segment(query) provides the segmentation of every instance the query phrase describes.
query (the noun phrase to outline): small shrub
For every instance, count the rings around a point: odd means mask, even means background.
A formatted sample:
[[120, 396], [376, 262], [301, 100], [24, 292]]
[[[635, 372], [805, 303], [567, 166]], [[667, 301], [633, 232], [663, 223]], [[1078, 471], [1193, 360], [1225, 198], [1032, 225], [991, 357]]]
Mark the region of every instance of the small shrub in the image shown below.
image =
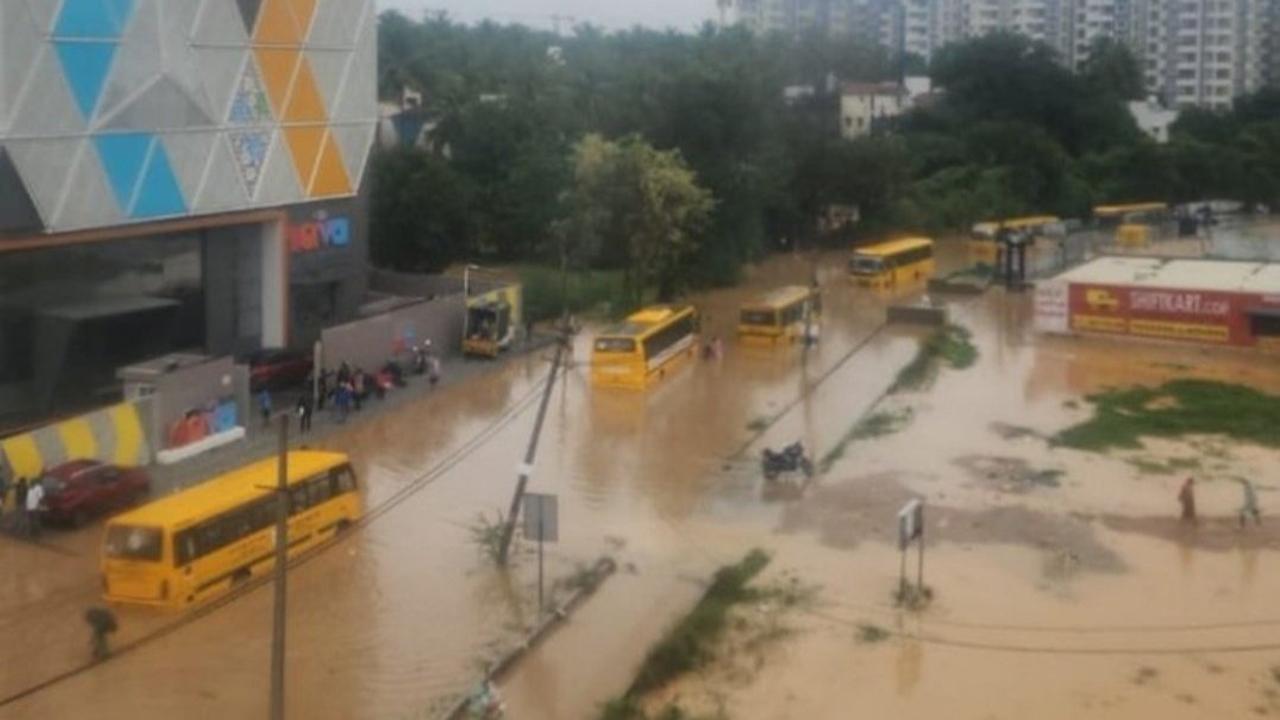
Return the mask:
[[867, 643], [878, 643], [888, 639], [890, 635], [889, 631], [879, 626], [872, 624], [860, 624], [858, 627], [858, 638], [860, 642]]

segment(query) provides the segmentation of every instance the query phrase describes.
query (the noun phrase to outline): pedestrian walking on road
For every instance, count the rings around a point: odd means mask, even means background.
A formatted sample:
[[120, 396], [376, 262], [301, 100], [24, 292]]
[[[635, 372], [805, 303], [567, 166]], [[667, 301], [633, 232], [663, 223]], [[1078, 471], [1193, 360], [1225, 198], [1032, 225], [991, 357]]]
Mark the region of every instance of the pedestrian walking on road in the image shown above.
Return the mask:
[[322, 412], [324, 411], [329, 393], [329, 377], [331, 373], [327, 370], [322, 370], [319, 375], [318, 379], [316, 404], [316, 410]]
[[1252, 483], [1246, 479], [1239, 479], [1242, 485], [1243, 497], [1243, 504], [1239, 512], [1239, 521], [1241, 529], [1245, 528], [1248, 517], [1252, 517], [1256, 525], [1260, 526], [1261, 522], [1260, 515], [1260, 511], [1255, 490]]
[[299, 398], [296, 408], [296, 412], [299, 419], [300, 434], [305, 434], [310, 431], [312, 423], [312, 409], [311, 398], [305, 394]]
[[38, 480], [30, 484], [26, 496], [26, 527], [28, 537], [33, 540], [38, 540], [42, 533], [42, 515], [44, 508], [44, 491], [43, 486]]
[[260, 392], [258, 398], [263, 427], [267, 427], [269, 425], [272, 412], [272, 400], [269, 391], [264, 387]]
[[110, 653], [108, 642], [108, 636], [118, 630], [118, 624], [116, 618], [110, 610], [102, 607], [93, 607], [85, 612], [85, 619], [91, 630], [91, 655], [94, 662], [101, 661], [107, 658]]
[[1194, 488], [1194, 479], [1189, 477], [1185, 481], [1178, 494], [1178, 499], [1182, 508], [1181, 520], [1186, 521], [1194, 522], [1196, 519], [1196, 510]]
[[15, 483], [14, 496], [14, 509], [16, 516], [15, 531], [22, 534], [27, 533], [27, 503], [28, 485], [27, 480], [23, 477], [18, 477]]
[[335, 390], [334, 406], [338, 417], [338, 422], [342, 423], [346, 421], [352, 400], [352, 388], [349, 382], [344, 382], [339, 384]]

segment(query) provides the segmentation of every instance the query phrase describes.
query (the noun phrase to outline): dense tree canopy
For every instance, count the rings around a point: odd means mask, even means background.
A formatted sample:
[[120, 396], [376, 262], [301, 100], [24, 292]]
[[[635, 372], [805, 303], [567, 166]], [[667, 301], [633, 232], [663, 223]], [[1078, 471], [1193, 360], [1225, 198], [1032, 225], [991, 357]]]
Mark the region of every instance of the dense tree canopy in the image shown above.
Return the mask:
[[[570, 38], [509, 25], [464, 26], [440, 19], [416, 22], [390, 11], [381, 16], [379, 87], [384, 97], [396, 98], [404, 86], [422, 92], [431, 150], [382, 151], [374, 157], [374, 259], [381, 264], [433, 270], [458, 260], [554, 262], [565, 249], [576, 266], [635, 269], [635, 283], [670, 292], [684, 284], [731, 281], [743, 263], [785, 242], [848, 242], [850, 230], [820, 238], [818, 218], [831, 204], [858, 206], [861, 220], [852, 233], [871, 236], [888, 231], [960, 229], [975, 221], [1018, 213], [1045, 212], [1081, 217], [1097, 202], [1225, 197], [1273, 205], [1280, 196], [1280, 92], [1241, 99], [1233, 113], [1185, 112], [1166, 145], [1157, 145], [1138, 130], [1123, 103], [1142, 96], [1140, 69], [1124, 45], [1099, 41], [1077, 75], [1061, 65], [1050, 48], [1015, 35], [996, 34], [948, 47], [937, 55], [929, 71], [940, 93], [899, 121], [896, 130], [851, 140], [840, 139], [838, 81], [887, 81], [920, 61], [889, 59], [882, 49], [824, 37], [755, 37], [742, 30], [707, 29], [695, 35], [639, 30], [612, 34], [581, 26]], [[698, 208], [683, 221], [654, 222], [659, 205], [642, 210], [635, 178], [670, 179], [671, 196]]]

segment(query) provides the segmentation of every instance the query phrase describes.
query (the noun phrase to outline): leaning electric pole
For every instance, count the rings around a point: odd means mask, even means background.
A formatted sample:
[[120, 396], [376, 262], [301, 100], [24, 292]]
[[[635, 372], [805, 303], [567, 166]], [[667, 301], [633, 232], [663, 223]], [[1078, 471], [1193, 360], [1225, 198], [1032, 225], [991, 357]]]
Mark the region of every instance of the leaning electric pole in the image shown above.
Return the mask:
[[564, 351], [569, 340], [567, 323], [563, 321], [562, 327], [549, 375], [544, 388], [533, 429], [523, 462], [519, 467], [517, 484], [510, 508], [505, 520], [498, 557], [498, 564], [505, 565], [508, 561], [510, 545], [514, 534], [515, 526], [536, 456], [540, 436], [552, 392], [563, 358]]
[[271, 665], [271, 683], [270, 720], [284, 720], [285, 670], [286, 591], [289, 505], [288, 474], [288, 431], [291, 418], [287, 412], [279, 415], [279, 446], [275, 540], [275, 554], [274, 583], [275, 587]]

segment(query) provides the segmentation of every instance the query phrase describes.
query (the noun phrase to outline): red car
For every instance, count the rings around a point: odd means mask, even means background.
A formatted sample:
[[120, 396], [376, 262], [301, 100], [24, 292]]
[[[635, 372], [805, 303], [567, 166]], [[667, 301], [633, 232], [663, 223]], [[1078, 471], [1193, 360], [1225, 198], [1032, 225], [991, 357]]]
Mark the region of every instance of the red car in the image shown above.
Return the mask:
[[46, 518], [49, 523], [80, 527], [99, 515], [116, 512], [137, 503], [150, 493], [150, 478], [143, 470], [135, 468], [122, 468], [92, 460], [75, 460], [47, 470], [41, 480], [45, 493]]
[[288, 388], [302, 384], [311, 373], [313, 361], [309, 354], [297, 351], [281, 349], [263, 349], [250, 354], [242, 360], [250, 366], [250, 388], [255, 393], [263, 389], [274, 390]]

